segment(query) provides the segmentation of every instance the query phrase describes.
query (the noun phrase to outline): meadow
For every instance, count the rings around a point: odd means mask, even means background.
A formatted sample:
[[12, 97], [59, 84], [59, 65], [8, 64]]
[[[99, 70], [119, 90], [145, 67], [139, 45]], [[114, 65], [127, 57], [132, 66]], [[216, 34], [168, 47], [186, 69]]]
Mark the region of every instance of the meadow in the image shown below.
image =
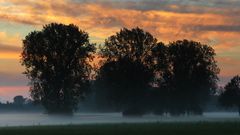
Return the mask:
[[216, 135], [240, 135], [240, 122], [190, 122], [160, 123], [136, 123], [128, 124], [124, 123], [120, 124], [100, 124], [78, 125], [73, 125], [51, 126], [37, 126], [15, 127], [4, 127], [0, 128], [0, 135]]

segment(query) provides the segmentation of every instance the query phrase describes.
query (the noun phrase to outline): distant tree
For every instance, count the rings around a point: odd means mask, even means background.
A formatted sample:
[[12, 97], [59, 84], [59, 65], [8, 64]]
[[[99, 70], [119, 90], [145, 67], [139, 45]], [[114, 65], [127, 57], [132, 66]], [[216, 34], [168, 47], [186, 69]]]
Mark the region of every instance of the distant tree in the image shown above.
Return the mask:
[[31, 80], [30, 87], [31, 96], [34, 101], [42, 104], [46, 109], [50, 113], [72, 113], [76, 108], [80, 98], [84, 97], [85, 92], [88, 90], [89, 81], [89, 77], [91, 70], [91, 66], [89, 63], [93, 58], [91, 54], [95, 51], [94, 45], [89, 43], [89, 38], [87, 33], [81, 30], [76, 26], [72, 24], [68, 25], [54, 23], [50, 23], [52, 24], [45, 25], [41, 31], [34, 31], [28, 34], [23, 41], [23, 50], [21, 56], [21, 62], [26, 68], [25, 75]]
[[228, 107], [237, 106], [239, 110], [239, 116], [240, 114], [240, 78], [237, 74], [236, 76], [234, 76], [228, 84], [224, 87], [225, 91], [221, 94], [219, 100], [220, 104], [226, 107]]
[[12, 103], [11, 104], [8, 100], [6, 103], [6, 105], [11, 105]]
[[135, 28], [130, 30], [125, 28], [121, 30], [121, 31], [110, 37], [105, 41], [105, 46], [101, 50], [101, 55], [105, 58], [107, 62], [100, 68], [98, 76], [96, 81], [99, 85], [98, 89], [105, 93], [108, 99], [109, 99], [109, 103], [113, 104], [122, 110], [124, 115], [133, 115], [142, 114], [144, 109], [144, 104], [148, 93], [148, 89], [151, 87], [150, 84], [153, 80], [154, 76], [152, 67], [153, 63], [153, 58], [151, 54], [153, 48], [157, 43], [157, 39], [153, 37], [150, 33], [146, 32], [139, 28]]
[[214, 57], [215, 55], [214, 49], [209, 46], [200, 44], [199, 42], [184, 40], [182, 41], [178, 41], [170, 43], [168, 49], [169, 54], [170, 70], [171, 75], [165, 80], [168, 88], [169, 94], [170, 99], [168, 99], [171, 104], [169, 104], [169, 110], [172, 115], [186, 114], [202, 114], [202, 106], [207, 100], [212, 91], [216, 88], [216, 83], [218, 80], [217, 74], [219, 73], [219, 69], [216, 61]]
[[19, 95], [20, 96], [15, 96], [13, 99], [13, 104], [17, 105], [21, 105], [20, 106], [24, 104], [26, 100], [23, 96]]

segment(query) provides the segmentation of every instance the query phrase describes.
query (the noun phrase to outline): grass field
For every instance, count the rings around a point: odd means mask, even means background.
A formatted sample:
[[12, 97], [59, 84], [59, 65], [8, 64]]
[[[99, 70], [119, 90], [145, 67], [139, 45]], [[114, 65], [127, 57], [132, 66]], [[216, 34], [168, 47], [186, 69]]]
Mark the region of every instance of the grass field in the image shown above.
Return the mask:
[[156, 123], [134, 124], [119, 124], [85, 125], [78, 125], [56, 126], [43, 126], [21, 127], [8, 127], [0, 128], [0, 135], [240, 135], [240, 122], [215, 122], [217, 123], [211, 122], [208, 123], [204, 122], [200, 122], [198, 123]]

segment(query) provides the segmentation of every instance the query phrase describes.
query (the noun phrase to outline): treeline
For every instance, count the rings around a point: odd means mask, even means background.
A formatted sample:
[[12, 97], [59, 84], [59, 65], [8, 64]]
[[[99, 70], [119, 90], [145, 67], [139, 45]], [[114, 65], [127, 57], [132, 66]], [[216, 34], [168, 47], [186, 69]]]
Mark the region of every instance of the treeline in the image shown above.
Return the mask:
[[43, 108], [41, 105], [35, 105], [33, 101], [30, 99], [22, 97], [24, 96], [18, 95], [13, 98], [13, 102], [6, 101], [8, 102], [4, 103], [0, 103], [0, 113], [4, 113], [8, 112], [6, 113], [13, 112], [11, 113], [27, 112], [42, 112]]
[[[159, 41], [151, 34], [139, 28], [128, 29], [124, 28], [115, 34], [106, 39], [104, 45], [98, 45], [90, 43], [88, 34], [73, 24], [68, 25], [53, 23], [45, 25], [41, 31], [34, 31], [28, 34], [23, 41], [23, 48], [21, 62], [27, 68], [25, 73], [30, 80], [30, 88], [31, 96], [36, 103], [41, 103], [49, 113], [71, 113], [76, 109], [80, 100], [85, 98], [89, 92], [94, 92], [96, 100], [119, 111], [123, 111], [123, 115], [141, 115], [150, 112], [161, 114], [168, 113], [172, 115], [193, 114], [202, 114], [202, 109], [211, 94], [215, 93], [217, 85], [219, 69], [216, 62], [214, 49], [209, 46], [190, 40], [180, 40], [166, 44]], [[92, 63], [97, 59], [103, 59], [94, 67]]]

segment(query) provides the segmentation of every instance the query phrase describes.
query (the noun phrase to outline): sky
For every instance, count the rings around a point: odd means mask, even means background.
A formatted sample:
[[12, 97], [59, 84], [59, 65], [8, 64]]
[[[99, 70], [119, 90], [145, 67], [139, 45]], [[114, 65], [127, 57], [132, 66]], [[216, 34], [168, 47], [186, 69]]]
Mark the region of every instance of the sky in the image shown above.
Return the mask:
[[186, 39], [198, 41], [213, 47], [217, 54], [216, 59], [221, 70], [219, 84], [224, 85], [231, 77], [240, 73], [240, 0], [152, 0], [0, 0], [0, 101], [11, 100], [14, 95], [23, 95], [28, 97], [28, 79], [22, 73], [24, 70], [20, 63], [20, 57], [22, 41], [29, 32], [36, 30], [41, 30], [43, 25], [53, 22], [68, 24], [72, 23], [76, 25], [81, 29], [89, 33], [91, 42], [102, 44], [106, 38], [114, 34], [124, 27], [128, 28], [139, 27], [151, 33], [160, 41], [167, 43], [171, 41]]

